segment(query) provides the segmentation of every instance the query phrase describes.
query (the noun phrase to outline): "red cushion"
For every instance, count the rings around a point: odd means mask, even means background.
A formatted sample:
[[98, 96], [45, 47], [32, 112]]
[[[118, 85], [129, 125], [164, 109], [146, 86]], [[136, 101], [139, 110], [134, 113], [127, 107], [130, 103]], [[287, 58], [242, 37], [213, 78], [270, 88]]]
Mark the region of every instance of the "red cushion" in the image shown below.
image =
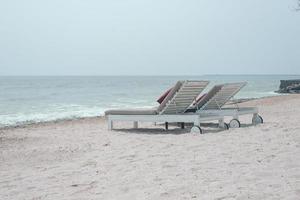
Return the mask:
[[200, 100], [204, 98], [207, 94], [206, 92], [205, 94], [201, 95], [198, 96], [194, 102], [193, 105], [197, 105]]
[[170, 89], [169, 89], [162, 94], [158, 99], [157, 101], [160, 105], [163, 101], [167, 96], [172, 89], [171, 87]]

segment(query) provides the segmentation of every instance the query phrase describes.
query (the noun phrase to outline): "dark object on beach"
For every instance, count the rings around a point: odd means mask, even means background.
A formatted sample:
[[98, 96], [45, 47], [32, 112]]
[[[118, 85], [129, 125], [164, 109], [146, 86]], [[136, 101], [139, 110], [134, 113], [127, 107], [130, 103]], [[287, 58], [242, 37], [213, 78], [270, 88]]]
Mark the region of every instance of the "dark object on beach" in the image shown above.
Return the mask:
[[282, 93], [300, 93], [300, 79], [296, 80], [281, 80], [281, 82], [279, 90], [275, 92]]

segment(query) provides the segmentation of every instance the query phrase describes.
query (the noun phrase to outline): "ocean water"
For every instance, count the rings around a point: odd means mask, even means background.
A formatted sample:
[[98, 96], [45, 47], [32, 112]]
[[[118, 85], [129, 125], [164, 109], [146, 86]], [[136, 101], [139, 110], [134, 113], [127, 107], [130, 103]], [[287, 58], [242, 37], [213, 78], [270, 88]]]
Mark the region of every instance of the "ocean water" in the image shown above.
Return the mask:
[[156, 100], [164, 91], [174, 85], [177, 80], [183, 80], [187, 79], [194, 80], [210, 80], [209, 90], [214, 84], [229, 82], [248, 81], [247, 85], [235, 98], [255, 98], [278, 95], [274, 91], [278, 89], [281, 79], [300, 79], [300, 76], [286, 75], [206, 75], [204, 76], [170, 76], [166, 77], [162, 76], [106, 76], [82, 77], [0, 77], [0, 127], [11, 126], [48, 121], [66, 119], [97, 116], [101, 116], [106, 109], [117, 108], [132, 108], [136, 107], [145, 108], [157, 105]]

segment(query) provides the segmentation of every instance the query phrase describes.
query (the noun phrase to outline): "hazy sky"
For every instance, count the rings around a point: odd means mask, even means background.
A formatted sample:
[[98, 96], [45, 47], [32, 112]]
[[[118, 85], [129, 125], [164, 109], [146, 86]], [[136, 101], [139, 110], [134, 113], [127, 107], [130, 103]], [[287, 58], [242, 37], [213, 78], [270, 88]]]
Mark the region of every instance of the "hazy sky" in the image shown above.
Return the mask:
[[298, 0], [167, 0], [50, 0], [0, 0], [0, 75], [182, 75], [223, 74], [264, 74], [268, 73], [277, 74], [300, 74], [300, 12], [294, 11]]

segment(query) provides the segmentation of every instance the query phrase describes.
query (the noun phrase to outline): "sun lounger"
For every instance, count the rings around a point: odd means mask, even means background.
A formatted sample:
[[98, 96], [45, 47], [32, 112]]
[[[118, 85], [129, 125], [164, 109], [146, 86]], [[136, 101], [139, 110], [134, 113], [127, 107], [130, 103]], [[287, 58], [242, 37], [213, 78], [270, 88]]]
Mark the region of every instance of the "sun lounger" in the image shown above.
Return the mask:
[[231, 116], [234, 118], [229, 122], [229, 127], [234, 128], [240, 127], [240, 123], [239, 118], [240, 115], [253, 114], [252, 123], [254, 124], [263, 123], [262, 117], [258, 115], [258, 107], [246, 107], [238, 108], [240, 107], [228, 108], [224, 108], [224, 105], [237, 93], [248, 83], [242, 82], [240, 83], [231, 83], [216, 85], [204, 96], [189, 109], [188, 108], [187, 112], [192, 112], [199, 113], [200, 117], [211, 116], [216, 116], [216, 115], [224, 117], [227, 116]]
[[222, 116], [203, 116], [203, 117], [196, 113], [186, 113], [186, 112], [190, 105], [194, 102], [197, 97], [209, 83], [208, 81], [190, 81], [188, 80], [184, 81], [178, 81], [174, 87], [170, 91], [163, 101], [157, 108], [149, 109], [140, 109], [118, 110], [109, 110], [104, 113], [107, 118], [109, 130], [113, 129], [113, 121], [132, 121], [134, 125], [134, 129], [138, 127], [138, 122], [172, 122], [195, 123], [191, 130], [191, 132], [195, 132], [202, 133], [200, 126], [200, 122], [205, 121], [218, 120], [220, 126], [225, 127], [224, 120]]

